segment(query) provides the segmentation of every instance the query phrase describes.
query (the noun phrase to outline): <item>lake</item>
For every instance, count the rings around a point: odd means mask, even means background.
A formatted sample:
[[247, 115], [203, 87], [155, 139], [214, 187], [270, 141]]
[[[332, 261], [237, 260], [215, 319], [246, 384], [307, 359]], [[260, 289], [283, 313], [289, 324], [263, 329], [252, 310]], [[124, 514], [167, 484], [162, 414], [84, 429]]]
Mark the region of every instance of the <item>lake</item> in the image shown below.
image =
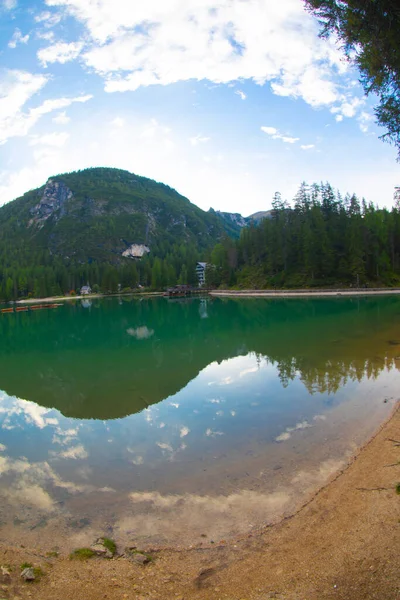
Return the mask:
[[0, 315], [0, 538], [9, 542], [61, 549], [85, 545], [104, 534], [123, 544], [150, 546], [211, 544], [253, 532], [292, 513], [345, 464], [390, 414], [398, 395], [400, 356], [400, 296], [296, 299], [138, 298], [125, 296], [120, 298], [69, 301], [54, 309]]

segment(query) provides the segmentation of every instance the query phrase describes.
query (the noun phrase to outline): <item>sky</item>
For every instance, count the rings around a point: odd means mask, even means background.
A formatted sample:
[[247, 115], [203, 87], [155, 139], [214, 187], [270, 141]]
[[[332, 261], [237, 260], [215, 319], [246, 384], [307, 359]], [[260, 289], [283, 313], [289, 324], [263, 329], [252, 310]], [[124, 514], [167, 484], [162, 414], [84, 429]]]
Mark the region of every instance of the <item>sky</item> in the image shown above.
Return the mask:
[[202, 208], [249, 214], [270, 208], [274, 193], [278, 190], [287, 201], [293, 198], [302, 181], [309, 183], [327, 181], [343, 193], [354, 193], [382, 207], [392, 207], [394, 187], [400, 183], [395, 148], [378, 140], [383, 131], [376, 126], [373, 114], [374, 98], [366, 98], [358, 81], [358, 73], [350, 67], [336, 41], [319, 39], [317, 21], [305, 11], [302, 0], [85, 0], [0, 0], [0, 205], [42, 185], [50, 176], [94, 166], [118, 167], [169, 185]]

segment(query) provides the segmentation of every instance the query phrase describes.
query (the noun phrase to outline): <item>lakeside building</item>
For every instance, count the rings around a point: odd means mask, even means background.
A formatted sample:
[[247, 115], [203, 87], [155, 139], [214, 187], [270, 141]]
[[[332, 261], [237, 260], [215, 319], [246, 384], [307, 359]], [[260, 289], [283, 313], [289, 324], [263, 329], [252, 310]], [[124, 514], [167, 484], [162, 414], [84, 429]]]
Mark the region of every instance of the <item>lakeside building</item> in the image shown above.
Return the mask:
[[203, 287], [204, 286], [206, 281], [205, 278], [205, 270], [206, 272], [207, 263], [203, 262], [197, 262], [196, 268], [196, 272], [198, 279], [199, 283], [199, 287]]
[[92, 291], [89, 285], [85, 285], [87, 286], [82, 286], [80, 290], [80, 295], [87, 295], [92, 293]]

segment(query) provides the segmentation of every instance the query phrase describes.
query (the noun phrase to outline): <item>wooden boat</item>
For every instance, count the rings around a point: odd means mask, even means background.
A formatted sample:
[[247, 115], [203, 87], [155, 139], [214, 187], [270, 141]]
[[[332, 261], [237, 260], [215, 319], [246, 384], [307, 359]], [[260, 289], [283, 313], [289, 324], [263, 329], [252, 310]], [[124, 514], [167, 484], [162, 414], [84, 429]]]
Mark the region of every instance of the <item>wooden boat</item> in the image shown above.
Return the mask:
[[23, 312], [40, 310], [47, 309], [55, 309], [63, 305], [59, 303], [54, 303], [52, 304], [45, 304], [26, 306], [16, 306], [14, 310], [13, 306], [12, 308], [8, 308], [0, 309], [2, 313], [6, 313]]

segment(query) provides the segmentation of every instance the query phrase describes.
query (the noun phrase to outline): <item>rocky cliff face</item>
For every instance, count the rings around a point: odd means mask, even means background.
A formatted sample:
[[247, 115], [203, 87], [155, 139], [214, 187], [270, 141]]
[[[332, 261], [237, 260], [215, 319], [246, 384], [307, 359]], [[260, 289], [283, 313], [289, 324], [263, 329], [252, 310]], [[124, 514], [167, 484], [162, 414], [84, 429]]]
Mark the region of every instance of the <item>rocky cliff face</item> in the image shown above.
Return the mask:
[[40, 257], [47, 251], [52, 260], [57, 257], [74, 264], [99, 263], [122, 264], [128, 260], [144, 258], [151, 248], [151, 256], [164, 257], [172, 253], [176, 254], [182, 245], [187, 245], [191, 253], [197, 252], [201, 254], [210, 248], [227, 233], [235, 232], [239, 229], [231, 220], [228, 226], [219, 216], [203, 211], [173, 189], [163, 184], [122, 170], [105, 168], [94, 168], [71, 173], [60, 174], [49, 179], [45, 185], [0, 208], [0, 256], [6, 254], [8, 240], [16, 238], [20, 241], [24, 256], [18, 256], [19, 265], [30, 264], [36, 255]]
[[232, 213], [219, 211], [215, 211], [217, 215], [218, 215], [224, 220], [228, 222], [230, 222], [236, 225], [241, 228], [246, 227], [248, 224], [248, 220], [240, 214], [238, 213]]
[[39, 203], [30, 210], [32, 217], [28, 225], [38, 225], [40, 229], [49, 217], [54, 215], [57, 221], [66, 214], [66, 203], [73, 197], [73, 193], [64, 183], [50, 179], [49, 179], [46, 185]]
[[146, 254], [150, 252], [150, 248], [148, 246], [141, 244], [132, 244], [128, 249], [121, 253], [123, 257], [137, 258], [141, 258]]

